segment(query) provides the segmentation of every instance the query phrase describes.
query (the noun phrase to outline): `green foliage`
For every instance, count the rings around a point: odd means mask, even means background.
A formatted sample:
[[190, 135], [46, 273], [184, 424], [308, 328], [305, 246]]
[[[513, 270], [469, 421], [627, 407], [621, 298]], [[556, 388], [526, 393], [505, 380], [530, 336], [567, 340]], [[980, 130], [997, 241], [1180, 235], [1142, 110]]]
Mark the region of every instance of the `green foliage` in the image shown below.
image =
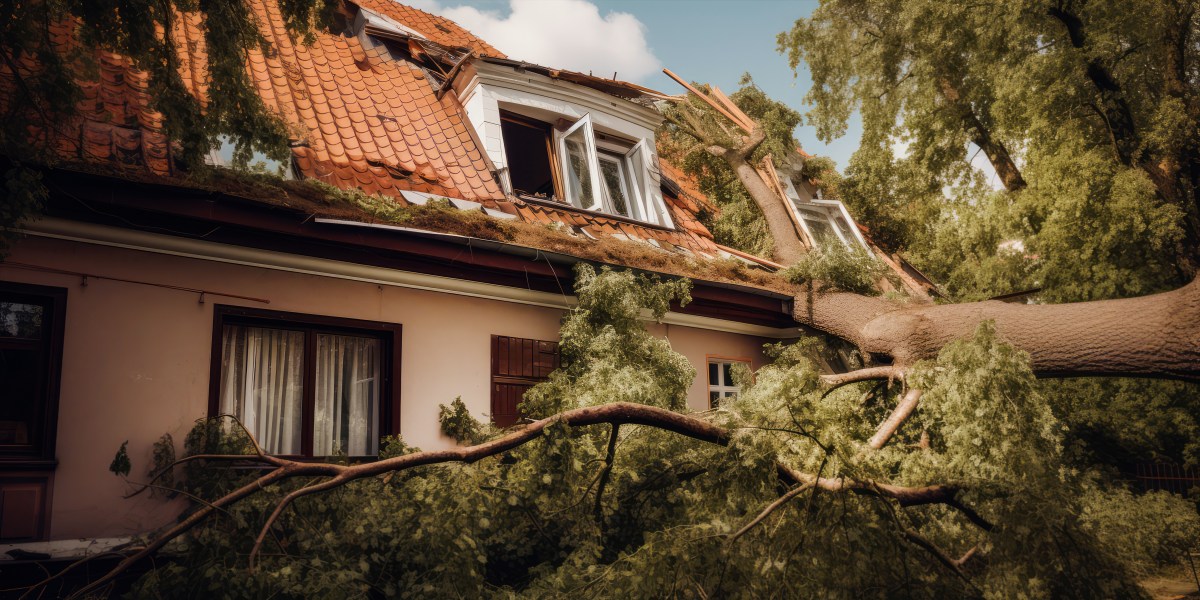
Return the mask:
[[439, 406], [438, 417], [442, 433], [453, 439], [460, 444], [468, 445], [477, 443], [483, 439], [483, 425], [473, 417], [459, 396], [448, 406], [443, 404]]
[[173, 437], [168, 433], [164, 433], [162, 437], [152, 445], [152, 464], [147, 475], [152, 479], [158, 477], [155, 483], [157, 487], [151, 488], [150, 494], [155, 497], [174, 497], [172, 490], [175, 485], [175, 473], [173, 466], [176, 456]]
[[[1178, 49], [1180, 64], [1200, 58], [1194, 46], [1172, 48], [1168, 40], [1195, 34], [1196, 21], [1186, 15], [1187, 5], [1160, 0], [1055, 4], [1079, 27], [1074, 34], [1045, 4], [1026, 0], [982, 5], [915, 0], [901, 2], [829, 0], [778, 38], [794, 69], [803, 61], [815, 80], [807, 99], [814, 107], [807, 117], [826, 141], [843, 134], [851, 113], [862, 113], [862, 142], [847, 168], [841, 197], [886, 248], [906, 250], [916, 265], [945, 284], [953, 299], [971, 299], [1041, 287], [1044, 301], [1056, 302], [1138, 295], [1179, 285], [1199, 259], [1194, 240], [1200, 222], [1194, 187], [1200, 156], [1196, 127], [1200, 114], [1196, 82], [1161, 66]], [[1009, 153], [1027, 186], [1020, 191], [994, 193], [970, 159], [987, 157], [978, 144], [992, 143]], [[1124, 108], [1132, 122], [1131, 130], [1114, 132], [1108, 111]], [[997, 246], [1003, 240], [1023, 240], [1025, 251], [1015, 254]]]
[[130, 473], [132, 465], [127, 452], [128, 439], [121, 446], [115, 455], [109, 467], [109, 471], [119, 476], [126, 476]]
[[811, 251], [782, 273], [786, 279], [795, 283], [807, 283], [810, 291], [838, 291], [851, 292], [866, 295], [879, 295], [878, 284], [890, 272], [884, 264], [860, 248], [850, 248], [835, 240], [826, 240], [816, 249]]
[[1161, 491], [1152, 491], [1139, 496], [1120, 488], [1104, 491], [1092, 488], [1082, 498], [1082, 519], [1085, 527], [1117, 555], [1120, 561], [1140, 577], [1150, 576], [1162, 568], [1179, 564], [1186, 553], [1194, 551], [1200, 542], [1200, 517], [1197, 513], [1195, 504], [1175, 495]]
[[683, 279], [663, 280], [656, 276], [637, 275], [630, 271], [617, 271], [603, 266], [599, 272], [581, 262], [576, 268], [576, 292], [580, 303], [565, 317], [560, 333], [560, 350], [564, 366], [551, 374], [548, 380], [533, 387], [525, 395], [521, 410], [530, 418], [543, 418], [566, 409], [622, 401], [680, 410], [686, 406], [686, 392], [696, 373], [686, 358], [672, 351], [669, 341], [652, 335], [645, 330], [642, 320], [646, 315], [659, 320], [669, 311], [673, 301], [684, 305], [690, 301], [690, 281]]
[[[1024, 353], [1002, 342], [988, 323], [970, 339], [949, 343], [936, 359], [916, 366], [910, 381], [926, 390], [919, 412], [882, 451], [862, 445], [902, 391], [861, 384], [822, 394], [820, 367], [828, 348], [815, 337], [773, 348], [774, 361], [754, 375], [740, 374], [744, 393], [706, 415], [734, 433], [727, 448], [651, 428], [621, 425], [608, 484], [596, 504], [610, 428], [551, 425], [540, 440], [476, 463], [430, 466], [365, 480], [297, 501], [274, 528], [256, 570], [248, 573], [243, 562], [263, 521], [283, 495], [312, 481], [300, 480], [274, 486], [201, 525], [173, 548], [182, 558], [149, 571], [133, 588], [132, 597], [470, 597], [803, 597], [856, 598], [890, 589], [889, 598], [1145, 597], [1133, 578], [1174, 560], [1178, 549], [1197, 541], [1197, 517], [1182, 500], [1160, 494], [1136, 496], [1075, 473], [1064, 461], [1070, 435], [1039, 390]], [[640, 319], [646, 314], [661, 316], [673, 299], [686, 298], [687, 282], [659, 282], [623, 271], [579, 267], [577, 308], [564, 318], [562, 344], [570, 362], [534, 390], [528, 410], [550, 411], [620, 400], [642, 401], [680, 408], [692, 369], [665, 343], [651, 343]], [[960, 499], [997, 525], [985, 533], [945, 506], [903, 507], [869, 495], [805, 492], [736, 541], [728, 537], [780, 495], [776, 462], [837, 481], [874, 479], [912, 486], [946, 483], [964, 488]], [[199, 422], [186, 442], [187, 453], [246, 453], [250, 448], [245, 434], [225, 419]], [[245, 483], [250, 473], [212, 462], [187, 473], [186, 489], [209, 499]], [[917, 535], [957, 556], [973, 546], [979, 556], [963, 565], [969, 584], [912, 541]], [[383, 442], [383, 457], [415, 452], [395, 436]], [[459, 401], [443, 408], [444, 418], [470, 417]]]

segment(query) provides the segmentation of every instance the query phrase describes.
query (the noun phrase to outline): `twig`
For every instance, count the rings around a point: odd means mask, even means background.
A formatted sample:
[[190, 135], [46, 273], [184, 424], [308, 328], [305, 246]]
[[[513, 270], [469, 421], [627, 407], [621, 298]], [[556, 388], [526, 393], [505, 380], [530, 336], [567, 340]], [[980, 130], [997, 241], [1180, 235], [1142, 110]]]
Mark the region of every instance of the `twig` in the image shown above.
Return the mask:
[[814, 487], [814, 483], [804, 483], [794, 487], [782, 496], [770, 504], [751, 521], [736, 532], [730, 535], [729, 542], [733, 542], [752, 529], [764, 520], [775, 511], [805, 491]]
[[603, 494], [609, 478], [614, 463], [616, 446], [618, 439], [619, 424], [612, 424], [610, 433], [605, 461], [605, 465], [600, 475], [599, 483], [596, 494], [593, 513], [596, 524], [602, 535], [604, 531], [603, 514]]

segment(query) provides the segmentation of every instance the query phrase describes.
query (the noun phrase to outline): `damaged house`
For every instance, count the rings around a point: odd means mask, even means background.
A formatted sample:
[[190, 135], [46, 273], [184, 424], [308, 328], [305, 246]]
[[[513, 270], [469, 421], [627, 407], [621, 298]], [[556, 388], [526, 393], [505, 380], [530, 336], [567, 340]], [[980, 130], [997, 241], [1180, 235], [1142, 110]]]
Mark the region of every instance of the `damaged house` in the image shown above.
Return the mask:
[[[763, 364], [762, 344], [799, 336], [788, 291], [767, 283], [779, 265], [718, 245], [697, 215], [710, 204], [680, 171], [657, 158], [655, 138], [662, 94], [633, 84], [518, 62], [448, 20], [386, 0], [347, 0], [341, 7], [340, 31], [319, 31], [311, 46], [292, 42], [274, 0], [263, 0], [255, 9], [273, 52], [250, 55], [250, 72], [264, 103], [292, 127], [290, 176], [363, 192], [338, 201], [304, 194], [301, 186], [198, 185], [181, 177], [159, 114], [150, 109], [145, 77], [121, 56], [97, 50], [98, 78], [85, 84], [79, 120], [47, 134], [64, 162], [44, 174], [50, 194], [43, 216], [24, 225], [23, 236], [0, 266], [0, 370], [5, 383], [0, 410], [0, 544], [58, 541], [34, 548], [63, 550], [74, 539], [122, 539], [170, 521], [181, 505], [142, 497], [125, 501], [126, 484], [107, 470], [113, 453], [126, 440], [137, 478], [151, 461], [152, 445], [167, 431], [179, 442], [199, 418], [226, 413], [238, 416], [270, 453], [302, 457], [345, 455], [369, 460], [383, 435], [401, 434], [410, 444], [428, 449], [454, 443], [438, 431], [438, 406], [460, 396], [471, 412], [506, 427], [519, 421], [521, 394], [556, 368], [559, 320], [570, 307], [575, 263], [610, 264], [694, 278], [693, 302], [646, 326], [690, 360], [698, 373], [687, 400], [698, 411], [738, 391], [728, 376], [733, 363]], [[791, 163], [772, 172], [806, 239], [870, 246], [840, 202], [820, 198]], [[186, 84], [204, 100], [205, 43], [196, 17], [184, 14], [177, 24]], [[0, 68], [0, 93], [12, 94], [13, 73]], [[406, 209], [416, 218], [388, 218]]]

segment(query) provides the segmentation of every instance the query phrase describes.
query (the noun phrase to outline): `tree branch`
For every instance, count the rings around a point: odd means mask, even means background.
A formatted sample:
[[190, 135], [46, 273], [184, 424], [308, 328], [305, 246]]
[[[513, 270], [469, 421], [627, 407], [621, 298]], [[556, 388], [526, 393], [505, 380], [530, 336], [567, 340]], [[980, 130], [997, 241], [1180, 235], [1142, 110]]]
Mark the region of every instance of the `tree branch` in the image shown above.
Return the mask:
[[602, 505], [603, 494], [609, 478], [614, 463], [616, 446], [618, 439], [619, 426], [616, 424], [612, 424], [610, 433], [605, 460], [605, 464], [601, 472], [595, 499], [594, 509], [593, 511], [596, 524], [599, 530], [603, 533], [604, 529], [603, 518], [603, 503]]
[[752, 529], [764, 520], [771, 514], [803, 492], [814, 487], [814, 483], [801, 483], [793, 488], [770, 504], [751, 521], [736, 532], [730, 535], [728, 541], [733, 542]]
[[903, 379], [904, 371], [900, 367], [890, 365], [865, 368], [845, 373], [821, 375], [820, 379], [827, 388], [824, 392], [823, 397], [840, 387], [850, 384], [864, 381], [881, 380], [888, 380]]
[[910, 389], [905, 394], [891, 414], [879, 427], [877, 431], [868, 442], [869, 447], [877, 450], [883, 447], [916, 409], [923, 392], [918, 389]]

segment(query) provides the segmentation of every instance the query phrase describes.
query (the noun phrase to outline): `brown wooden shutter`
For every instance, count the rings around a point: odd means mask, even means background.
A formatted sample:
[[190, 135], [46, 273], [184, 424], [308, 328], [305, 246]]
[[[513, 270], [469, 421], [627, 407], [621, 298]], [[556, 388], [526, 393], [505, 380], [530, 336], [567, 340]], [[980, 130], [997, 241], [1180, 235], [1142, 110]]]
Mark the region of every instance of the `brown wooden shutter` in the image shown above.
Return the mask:
[[493, 422], [499, 427], [509, 427], [522, 419], [519, 406], [526, 391], [535, 384], [548, 378], [549, 374], [559, 367], [560, 362], [557, 342], [493, 335], [491, 343], [491, 413]]

